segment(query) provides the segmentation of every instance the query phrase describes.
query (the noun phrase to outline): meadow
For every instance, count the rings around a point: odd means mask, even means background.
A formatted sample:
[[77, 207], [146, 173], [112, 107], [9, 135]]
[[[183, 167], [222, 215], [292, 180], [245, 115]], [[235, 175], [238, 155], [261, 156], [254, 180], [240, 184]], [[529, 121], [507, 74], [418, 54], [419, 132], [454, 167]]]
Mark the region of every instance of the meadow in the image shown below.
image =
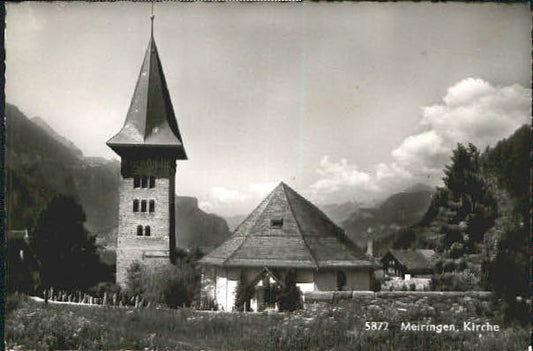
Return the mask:
[[[134, 308], [56, 304], [45, 304], [25, 299], [15, 308], [8, 311], [5, 322], [5, 338], [7, 349], [28, 349], [51, 350], [59, 349], [146, 350], [354, 350], [382, 351], [387, 350], [482, 350], [487, 351], [526, 350], [529, 342], [529, 331], [526, 327], [503, 325], [500, 332], [416, 332], [400, 330], [400, 323], [405, 321], [431, 323], [457, 323], [467, 321], [502, 323], [494, 313], [492, 306], [477, 304], [471, 309], [437, 311], [431, 307], [415, 306], [399, 307], [394, 303], [379, 307], [373, 306], [362, 307], [352, 301], [344, 301], [334, 305], [324, 304], [309, 305], [306, 309], [292, 313], [265, 312], [261, 313], [230, 313], [181, 309]], [[365, 322], [389, 321], [388, 330], [365, 330]]]

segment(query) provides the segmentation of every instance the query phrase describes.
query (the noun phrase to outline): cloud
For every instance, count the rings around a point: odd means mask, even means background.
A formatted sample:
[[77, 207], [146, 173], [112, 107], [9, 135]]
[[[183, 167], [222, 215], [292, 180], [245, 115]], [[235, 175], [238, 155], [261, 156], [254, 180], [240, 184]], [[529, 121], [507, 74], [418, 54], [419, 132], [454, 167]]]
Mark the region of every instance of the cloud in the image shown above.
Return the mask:
[[279, 183], [280, 182], [264, 182], [262, 183], [254, 183], [249, 185], [248, 187], [248, 191], [253, 194], [257, 196], [263, 197], [269, 194]]
[[517, 84], [503, 87], [495, 87], [488, 82], [478, 78], [467, 78], [450, 87], [440, 103], [422, 108], [422, 118], [419, 124], [420, 133], [407, 137], [391, 154], [397, 164], [412, 174], [423, 176], [440, 176], [443, 166], [448, 163], [451, 151], [455, 148], [457, 143], [472, 143], [482, 150], [487, 146], [494, 145], [497, 141], [510, 135], [522, 125], [529, 122], [531, 91]]
[[343, 158], [337, 162], [331, 161], [328, 155], [324, 155], [321, 160], [319, 167], [316, 171], [321, 177], [310, 186], [310, 192], [312, 197], [320, 201], [326, 201], [330, 198], [352, 198], [356, 193], [367, 192], [373, 192], [379, 190], [373, 181], [370, 174], [358, 170], [356, 165], [349, 164], [347, 160]]
[[231, 203], [244, 201], [248, 199], [249, 195], [240, 191], [226, 188], [220, 186], [216, 186], [211, 188], [210, 194], [210, 198], [211, 198], [217, 203], [227, 204]]
[[396, 149], [391, 152], [392, 162], [376, 164], [373, 172], [363, 172], [358, 170], [356, 165], [351, 164], [345, 159], [335, 162], [331, 161], [327, 155], [322, 158], [317, 172], [321, 177], [310, 186], [312, 197], [319, 201], [342, 202], [346, 198], [359, 199], [380, 193], [384, 194], [400, 190], [416, 182], [423, 182], [433, 185], [441, 184], [443, 166], [449, 163], [452, 150], [456, 148], [457, 143], [472, 143], [481, 150], [510, 135], [522, 125], [529, 122], [531, 112], [531, 90], [516, 84], [509, 86], [497, 87], [482, 79], [476, 78], [466, 78], [448, 88], [440, 103], [421, 108], [421, 118], [417, 127], [418, 132], [405, 138]]

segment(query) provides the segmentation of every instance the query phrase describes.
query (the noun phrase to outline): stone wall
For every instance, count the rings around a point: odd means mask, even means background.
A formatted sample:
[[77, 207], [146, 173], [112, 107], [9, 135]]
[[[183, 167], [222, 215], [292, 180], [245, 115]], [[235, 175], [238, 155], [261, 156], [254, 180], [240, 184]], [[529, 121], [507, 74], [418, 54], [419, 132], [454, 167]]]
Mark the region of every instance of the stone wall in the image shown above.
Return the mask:
[[328, 292], [309, 292], [304, 294], [305, 305], [316, 303], [335, 303], [344, 300], [351, 300], [359, 305], [372, 306], [378, 306], [394, 302], [399, 305], [411, 306], [416, 305], [430, 305], [437, 309], [448, 309], [456, 307], [460, 308], [464, 307], [474, 300], [487, 302], [492, 299], [493, 293], [488, 291], [467, 291], [463, 292], [437, 291], [382, 291], [378, 292], [366, 291], [332, 291]]
[[[117, 244], [117, 268], [116, 283], [122, 286], [126, 284], [127, 270], [134, 261], [153, 267], [168, 263], [171, 255], [170, 250], [174, 248], [174, 241], [175, 219], [174, 204], [175, 200], [174, 189], [175, 164], [171, 160], [161, 161], [155, 163], [151, 160], [123, 161], [122, 176], [119, 192], [119, 220]], [[134, 187], [134, 176], [155, 176], [155, 187]], [[150, 236], [137, 236], [137, 225], [150, 227]], [[147, 201], [147, 207], [146, 212], [140, 212], [140, 203], [143, 199]], [[133, 212], [133, 200], [139, 200], [139, 211]], [[155, 202], [154, 212], [148, 212], [150, 199]]]

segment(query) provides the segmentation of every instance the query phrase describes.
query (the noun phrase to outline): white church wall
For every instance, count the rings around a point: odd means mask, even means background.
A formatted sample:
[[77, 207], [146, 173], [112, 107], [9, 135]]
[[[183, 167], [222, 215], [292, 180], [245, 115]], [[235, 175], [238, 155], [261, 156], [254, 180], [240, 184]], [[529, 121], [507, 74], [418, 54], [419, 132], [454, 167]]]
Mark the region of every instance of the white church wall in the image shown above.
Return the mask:
[[235, 294], [237, 285], [239, 280], [234, 278], [239, 276], [235, 270], [231, 270], [217, 269], [216, 274], [216, 281], [215, 290], [216, 302], [219, 309], [225, 311], [232, 311], [234, 306], [235, 300]]

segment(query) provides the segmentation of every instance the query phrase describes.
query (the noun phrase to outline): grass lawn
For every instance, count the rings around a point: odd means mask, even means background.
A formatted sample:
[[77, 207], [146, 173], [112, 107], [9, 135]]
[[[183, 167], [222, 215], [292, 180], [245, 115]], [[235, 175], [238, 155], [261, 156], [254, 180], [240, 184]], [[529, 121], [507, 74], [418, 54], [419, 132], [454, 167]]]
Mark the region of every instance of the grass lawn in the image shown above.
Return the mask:
[[[390, 350], [481, 350], [485, 351], [526, 350], [529, 340], [529, 330], [524, 327], [504, 327], [498, 332], [417, 332], [400, 330], [400, 322], [455, 323], [462, 326], [462, 321], [475, 320], [482, 322], [499, 323], [490, 310], [477, 306], [475, 315], [468, 311], [438, 311], [422, 309], [416, 306], [400, 309], [393, 303], [386, 307], [364, 309], [350, 301], [334, 305], [312, 305], [308, 309], [294, 313], [237, 313], [203, 312], [186, 309], [167, 310], [44, 304], [33, 301], [26, 301], [7, 315], [5, 337], [8, 348], [34, 349], [93, 349], [204, 350]], [[365, 329], [366, 321], [389, 321], [389, 330], [374, 331]]]

